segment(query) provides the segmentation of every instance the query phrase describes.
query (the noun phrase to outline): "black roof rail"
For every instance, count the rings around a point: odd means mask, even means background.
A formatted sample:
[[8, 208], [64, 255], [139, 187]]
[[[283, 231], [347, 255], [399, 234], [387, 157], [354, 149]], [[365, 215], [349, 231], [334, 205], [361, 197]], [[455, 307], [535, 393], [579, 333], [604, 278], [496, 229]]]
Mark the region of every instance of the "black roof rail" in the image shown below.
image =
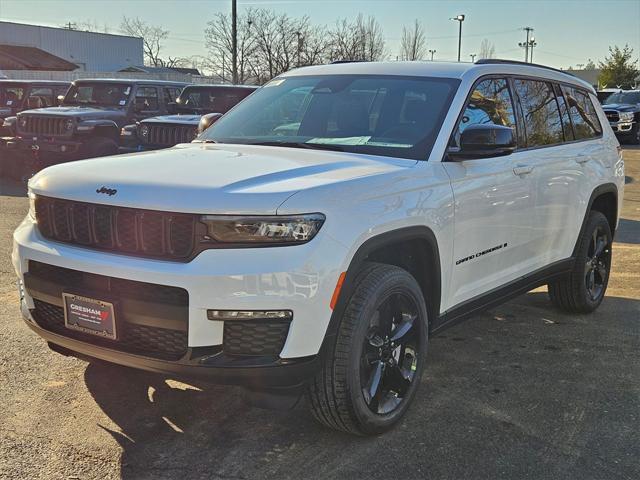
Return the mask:
[[367, 60], [336, 60], [329, 63], [332, 64], [337, 64], [356, 63], [360, 63], [367, 62]]
[[531, 66], [545, 69], [569, 75], [574, 76], [570, 71], [562, 70], [544, 65], [541, 64], [531, 63], [521, 61], [501, 59], [480, 59], [474, 62], [478, 65], [489, 64], [510, 64], [514, 65]]

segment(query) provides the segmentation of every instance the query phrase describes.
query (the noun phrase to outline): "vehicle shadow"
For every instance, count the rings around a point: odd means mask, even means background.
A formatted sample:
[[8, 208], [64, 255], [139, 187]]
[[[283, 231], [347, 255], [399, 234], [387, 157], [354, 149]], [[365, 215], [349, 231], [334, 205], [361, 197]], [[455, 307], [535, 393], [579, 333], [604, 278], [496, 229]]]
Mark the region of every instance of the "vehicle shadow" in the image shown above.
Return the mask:
[[105, 428], [122, 447], [121, 474], [123, 479], [162, 478], [423, 478], [427, 475], [442, 478], [639, 478], [640, 468], [635, 460], [640, 454], [640, 430], [620, 422], [634, 416], [640, 407], [640, 364], [634, 360], [640, 347], [640, 300], [607, 297], [599, 310], [591, 315], [567, 315], [552, 309], [545, 292], [533, 292], [477, 316], [432, 338], [428, 366], [415, 402], [400, 426], [380, 437], [360, 438], [327, 430], [314, 423], [303, 404], [288, 412], [268, 411], [246, 406], [240, 388], [180, 384], [162, 376], [102, 363], [89, 363], [85, 373], [85, 383], [94, 400], [118, 428]]
[[636, 244], [640, 244], [640, 221], [622, 218], [619, 218], [619, 225], [615, 235], [614, 241], [619, 243]]

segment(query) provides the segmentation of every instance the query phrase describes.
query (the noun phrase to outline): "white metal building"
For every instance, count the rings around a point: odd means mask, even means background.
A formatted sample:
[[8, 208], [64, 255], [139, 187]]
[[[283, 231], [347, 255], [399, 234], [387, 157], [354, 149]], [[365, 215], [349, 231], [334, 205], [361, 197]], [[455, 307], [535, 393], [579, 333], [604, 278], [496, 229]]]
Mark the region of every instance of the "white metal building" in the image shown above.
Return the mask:
[[118, 35], [89, 32], [0, 21], [0, 45], [24, 46], [37, 48], [68, 61], [78, 66], [80, 70], [96, 72], [114, 72], [129, 67], [143, 64], [143, 43], [141, 38]]

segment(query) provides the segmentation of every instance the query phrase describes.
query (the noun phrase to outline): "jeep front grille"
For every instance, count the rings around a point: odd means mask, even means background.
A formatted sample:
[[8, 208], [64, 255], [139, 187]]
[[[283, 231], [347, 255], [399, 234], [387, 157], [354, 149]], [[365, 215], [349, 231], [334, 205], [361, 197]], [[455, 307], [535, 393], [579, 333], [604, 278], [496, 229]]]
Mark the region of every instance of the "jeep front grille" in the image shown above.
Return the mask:
[[197, 137], [197, 130], [195, 126], [173, 125], [162, 125], [144, 124], [149, 128], [147, 137], [142, 137], [142, 143], [147, 145], [162, 146], [170, 147], [180, 143], [189, 143]]
[[619, 120], [619, 112], [616, 111], [606, 110], [604, 112], [609, 122], [618, 122]]
[[137, 209], [71, 201], [38, 196], [35, 203], [36, 217], [39, 231], [45, 237], [57, 241], [132, 255], [182, 261], [186, 261], [194, 252], [196, 215]]
[[65, 125], [68, 120], [67, 118], [63, 118], [48, 116], [26, 115], [20, 118], [26, 118], [26, 123], [23, 127], [18, 121], [18, 131], [22, 134], [48, 136], [65, 136], [69, 133], [65, 129]]

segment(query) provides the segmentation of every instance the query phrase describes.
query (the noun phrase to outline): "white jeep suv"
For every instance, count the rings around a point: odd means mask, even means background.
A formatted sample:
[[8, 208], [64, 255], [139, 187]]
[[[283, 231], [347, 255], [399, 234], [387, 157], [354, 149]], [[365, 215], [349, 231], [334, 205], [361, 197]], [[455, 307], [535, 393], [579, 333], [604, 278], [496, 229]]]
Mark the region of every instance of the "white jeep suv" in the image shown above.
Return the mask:
[[597, 308], [605, 295], [611, 262], [612, 237], [621, 209], [624, 169], [619, 146], [590, 85], [555, 69], [496, 60], [473, 63], [348, 63], [302, 68], [277, 77], [238, 105], [195, 141], [168, 150], [69, 163], [45, 169], [29, 182], [30, 213], [14, 234], [13, 261], [20, 281], [22, 312], [28, 326], [62, 354], [100, 359], [175, 376], [246, 386], [256, 404], [292, 405], [305, 391], [314, 417], [327, 426], [359, 434], [376, 434], [397, 423], [412, 401], [424, 370], [429, 337], [471, 314], [546, 283], [552, 303], [569, 312], [587, 313]]

